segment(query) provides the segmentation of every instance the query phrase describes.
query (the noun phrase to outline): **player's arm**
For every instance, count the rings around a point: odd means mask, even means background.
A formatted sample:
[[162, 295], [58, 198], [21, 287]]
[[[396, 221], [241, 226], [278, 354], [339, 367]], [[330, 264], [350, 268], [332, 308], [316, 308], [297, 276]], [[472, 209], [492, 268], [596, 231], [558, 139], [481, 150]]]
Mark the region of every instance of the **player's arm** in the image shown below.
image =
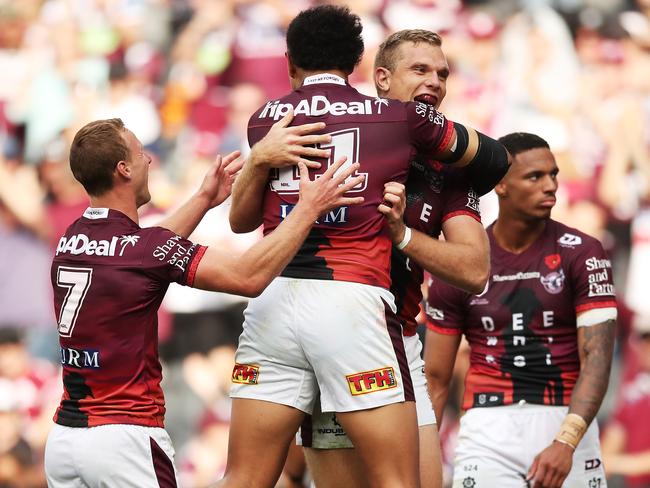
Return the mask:
[[459, 215], [446, 220], [442, 227], [446, 241], [441, 241], [416, 230], [407, 227], [402, 220], [406, 204], [406, 194], [404, 185], [394, 182], [385, 184], [383, 199], [391, 205], [383, 203], [377, 208], [385, 216], [388, 229], [394, 244], [408, 257], [432, 274], [446, 282], [473, 294], [480, 294], [484, 289], [489, 275], [489, 245], [486, 233], [481, 223], [468, 215]]
[[421, 103], [406, 103], [407, 117], [411, 134], [411, 139], [419, 153], [426, 155], [438, 161], [458, 167], [466, 167], [473, 187], [479, 196], [488, 192], [500, 181], [509, 168], [510, 158], [504, 146], [497, 141], [471, 128], [446, 119], [444, 115], [431, 106]]
[[534, 488], [560, 487], [571, 469], [573, 453], [599, 409], [608, 386], [615, 338], [615, 308], [587, 310], [577, 316], [578, 326], [577, 337], [580, 359], [580, 372], [570, 400], [569, 412], [564, 421], [552, 444], [536, 456], [529, 471], [528, 479], [535, 478]]
[[263, 201], [271, 168], [281, 168], [286, 166], [295, 165], [301, 162], [309, 168], [320, 168], [320, 163], [306, 159], [328, 157], [331, 151], [318, 149], [310, 146], [331, 142], [331, 137], [327, 134], [313, 134], [325, 127], [325, 123], [315, 123], [296, 126], [288, 126], [293, 118], [293, 110], [286, 115], [274, 124], [266, 135], [253, 146], [250, 154], [234, 184], [229, 219], [232, 230], [237, 233], [249, 232], [256, 229], [262, 224], [263, 216]]
[[428, 328], [426, 332], [425, 346], [424, 350], [425, 372], [429, 394], [436, 417], [437, 425], [441, 425], [445, 405], [447, 401], [456, 357], [462, 336], [459, 334], [444, 334]]
[[284, 220], [275, 230], [253, 246], [241, 256], [233, 257], [231, 253], [213, 246], [208, 248], [198, 266], [193, 286], [204, 289], [224, 292], [247, 296], [257, 296], [283, 270], [299, 249], [317, 218], [331, 209], [344, 205], [355, 205], [363, 202], [363, 197], [348, 198], [343, 195], [363, 180], [363, 176], [352, 177], [346, 184], [345, 179], [353, 174], [359, 167], [358, 163], [353, 164], [339, 175], [334, 176], [335, 171], [345, 162], [345, 157], [333, 165], [319, 178], [314, 181], [310, 181], [307, 168], [303, 163], [299, 163], [300, 175], [300, 187], [299, 202]]
[[627, 437], [626, 432], [623, 426], [615, 422], [605, 430], [601, 444], [601, 448], [604, 466], [608, 475], [614, 475], [633, 476], [646, 475], [650, 473], [650, 449], [644, 451], [633, 453], [624, 453]]
[[453, 134], [448, 143], [439, 156], [441, 161], [460, 168], [466, 168], [468, 176], [475, 191], [481, 196], [493, 189], [506, 173], [511, 163], [511, 158], [504, 146], [497, 141], [471, 128], [455, 122], [450, 122], [453, 126]]
[[187, 239], [205, 215], [207, 211], [221, 204], [231, 193], [233, 181], [237, 172], [241, 169], [243, 162], [238, 159], [240, 152], [235, 151], [223, 157], [219, 154], [214, 163], [207, 173], [199, 189], [188, 201], [157, 225], [167, 229]]

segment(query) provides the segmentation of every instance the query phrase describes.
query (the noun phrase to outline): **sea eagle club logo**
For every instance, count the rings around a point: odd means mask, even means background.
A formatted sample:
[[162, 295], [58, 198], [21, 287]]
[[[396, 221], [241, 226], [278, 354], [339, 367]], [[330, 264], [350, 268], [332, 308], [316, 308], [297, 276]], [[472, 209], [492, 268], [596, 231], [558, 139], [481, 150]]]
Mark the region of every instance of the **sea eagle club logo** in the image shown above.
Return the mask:
[[373, 114], [373, 104], [377, 109], [377, 114], [381, 114], [381, 107], [388, 104], [387, 100], [378, 98], [374, 100], [367, 99], [363, 101], [359, 101], [343, 102], [339, 101], [331, 103], [325, 96], [319, 95], [315, 95], [309, 99], [300, 100], [296, 106], [290, 103], [280, 103], [279, 100], [267, 102], [259, 116], [260, 119], [267, 118], [271, 118], [276, 121], [285, 116], [293, 108], [295, 116], [300, 115], [311, 116], [315, 117], [327, 114], [335, 116], [340, 116], [348, 114], [353, 115], [353, 114], [368, 115]]

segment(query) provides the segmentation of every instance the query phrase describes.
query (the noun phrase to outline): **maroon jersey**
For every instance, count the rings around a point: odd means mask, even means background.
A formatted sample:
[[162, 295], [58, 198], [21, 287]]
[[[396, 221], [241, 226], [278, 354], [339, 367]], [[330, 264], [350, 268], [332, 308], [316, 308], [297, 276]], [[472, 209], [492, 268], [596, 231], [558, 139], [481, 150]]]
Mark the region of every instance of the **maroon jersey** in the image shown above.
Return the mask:
[[443, 334], [465, 334], [471, 348], [470, 367], [465, 380], [464, 408], [513, 404], [522, 400], [532, 404], [568, 405], [580, 368], [577, 341], [576, 314], [591, 309], [616, 307], [611, 264], [599, 242], [590, 236], [549, 219], [543, 234], [522, 254], [512, 254], [500, 248], [493, 236], [493, 227], [488, 228], [491, 251], [491, 274], [486, 291], [480, 295], [471, 295], [438, 281], [432, 280], [426, 309], [429, 328]]
[[100, 208], [90, 208], [72, 224], [58, 243], [51, 270], [55, 312], [58, 320], [64, 390], [61, 403], [55, 414], [54, 421], [62, 425], [80, 427], [122, 423], [162, 427], [164, 419], [164, 399], [160, 384], [162, 378], [157, 345], [157, 311], [170, 282], [192, 285], [197, 268], [206, 248], [196, 245], [166, 229], [156, 227], [143, 229], [121, 212]]
[[[612, 419], [612, 423], [624, 429], [625, 433], [625, 444], [623, 448], [624, 454], [639, 454], [650, 450], [650, 422], [646, 421], [650, 408], [650, 372], [639, 372], [632, 381], [622, 387], [618, 405]], [[628, 476], [624, 479], [628, 488], [641, 488], [650, 486], [650, 474], [635, 476]]]
[[[440, 235], [443, 223], [449, 219], [461, 215], [467, 215], [480, 222], [479, 198], [472, 188], [464, 170], [446, 167], [437, 162], [429, 164], [416, 161], [412, 162], [406, 186], [407, 198], [407, 205], [404, 216], [405, 224], [436, 239]], [[416, 334], [417, 323], [416, 318], [419, 313], [422, 299], [421, 285], [423, 280], [423, 269], [416, 263], [410, 260], [400, 251], [393, 246], [391, 261], [391, 291], [395, 297], [398, 317], [403, 326], [404, 335], [411, 336]]]
[[[453, 134], [453, 124], [431, 106], [421, 103], [404, 104], [397, 101], [363, 96], [341, 78], [328, 73], [307, 78], [303, 86], [281, 99], [267, 103], [254, 114], [249, 123], [249, 141], [252, 145], [262, 138], [273, 124], [293, 107], [295, 116], [293, 124], [301, 124], [322, 121], [327, 124], [326, 130], [332, 137], [331, 143], [320, 147], [331, 149], [331, 157], [319, 172], [310, 170], [311, 177], [323, 173], [328, 165], [347, 155], [347, 164], [361, 163], [360, 173], [366, 176], [365, 181], [350, 191], [348, 196], [363, 196], [365, 200], [361, 205], [340, 207], [320, 217], [297, 254], [283, 272], [283, 276], [298, 278], [327, 279], [358, 282], [388, 288], [391, 282], [389, 274], [391, 242], [384, 225], [383, 215], [376, 210], [383, 198], [384, 183], [391, 181], [406, 182], [410, 162], [417, 153], [430, 157], [447, 147]], [[264, 194], [264, 233], [274, 230], [297, 202], [299, 178], [297, 167], [288, 167], [274, 172], [269, 180], [270, 190]]]

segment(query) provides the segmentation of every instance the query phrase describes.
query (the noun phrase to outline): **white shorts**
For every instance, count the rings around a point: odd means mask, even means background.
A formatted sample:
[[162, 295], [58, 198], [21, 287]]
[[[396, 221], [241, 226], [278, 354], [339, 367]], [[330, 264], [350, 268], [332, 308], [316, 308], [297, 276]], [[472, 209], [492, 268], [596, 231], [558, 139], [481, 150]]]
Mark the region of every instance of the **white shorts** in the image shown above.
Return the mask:
[[297, 279], [280, 277], [275, 279], [260, 296], [250, 301], [245, 313], [245, 320], [236, 355], [232, 379], [231, 397], [263, 400], [291, 406], [310, 414], [319, 393], [322, 411], [344, 412], [368, 409], [399, 402], [414, 400], [413, 391], [400, 325], [395, 317], [393, 295], [385, 289], [357, 283], [326, 280]]
[[[317, 403], [312, 415], [306, 417], [296, 436], [296, 444], [318, 449], [354, 448], [354, 446], [342, 427], [337, 420], [334, 412], [321, 412]], [[428, 392], [424, 367], [424, 362], [421, 356], [422, 344], [418, 335], [403, 337], [415, 395], [418, 424], [420, 426], [435, 424], [436, 418]]]
[[168, 434], [163, 428], [148, 427], [124, 424], [115, 424], [92, 427], [68, 427], [55, 424], [48, 436], [45, 451], [45, 470], [49, 488], [101, 488], [105, 487], [126, 488], [177, 488], [178, 484], [177, 472], [174, 465], [174, 450]]
[[[525, 480], [528, 471], [536, 455], [550, 445], [558, 431], [568, 411], [568, 407], [524, 404], [516, 405], [469, 409], [461, 419], [454, 465], [453, 488], [525, 488], [529, 486]], [[563, 488], [582, 488], [586, 487], [603, 488], [607, 486], [600, 450], [598, 426], [594, 420], [574, 453], [572, 469], [563, 484]]]

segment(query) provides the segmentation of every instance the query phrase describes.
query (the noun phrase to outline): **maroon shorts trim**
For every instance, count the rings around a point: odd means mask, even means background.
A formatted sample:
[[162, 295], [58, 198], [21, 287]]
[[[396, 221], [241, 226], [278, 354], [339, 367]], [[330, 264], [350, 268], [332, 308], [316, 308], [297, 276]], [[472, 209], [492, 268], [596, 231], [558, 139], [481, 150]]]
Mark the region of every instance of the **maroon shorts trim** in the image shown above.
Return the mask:
[[409, 364], [404, 345], [402, 327], [400, 322], [396, 314], [392, 312], [391, 308], [384, 301], [386, 324], [392, 344], [398, 363], [403, 383], [405, 401], [415, 401], [415, 397], [413, 384], [410, 372]]
[[153, 465], [159, 488], [177, 488], [175, 473], [172, 461], [169, 458], [160, 446], [156, 442], [153, 438], [150, 437], [150, 442]]

